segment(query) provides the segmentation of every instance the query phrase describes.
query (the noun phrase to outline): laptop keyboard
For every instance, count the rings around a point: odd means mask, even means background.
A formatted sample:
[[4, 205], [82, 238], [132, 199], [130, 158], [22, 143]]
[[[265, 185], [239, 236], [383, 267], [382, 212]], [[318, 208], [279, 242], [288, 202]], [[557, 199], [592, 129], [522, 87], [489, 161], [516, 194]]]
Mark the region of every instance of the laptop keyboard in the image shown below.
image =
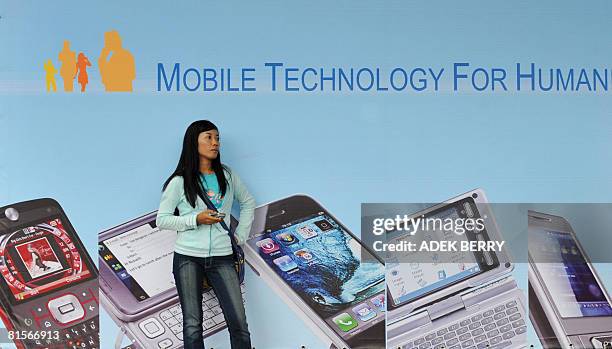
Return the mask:
[[[177, 340], [183, 342], [183, 317], [180, 305], [179, 303], [162, 311], [156, 316], [148, 318], [139, 323], [139, 327], [148, 338], [157, 340], [158, 348], [164, 349], [177, 346]], [[204, 336], [209, 335], [211, 330], [216, 329], [225, 324], [225, 320], [218, 300], [213, 290], [211, 289], [203, 294], [202, 308], [203, 310], [203, 330]], [[243, 283], [241, 290], [244, 302], [245, 287]], [[168, 336], [168, 332], [173, 334]]]
[[429, 333], [398, 348], [405, 349], [421, 349], [432, 348], [436, 349], [495, 348], [504, 348], [512, 344], [511, 340], [517, 336], [524, 334], [527, 330], [524, 318], [519, 309], [519, 306], [516, 300], [511, 301], [485, 310], [475, 315], [471, 315], [451, 325]]

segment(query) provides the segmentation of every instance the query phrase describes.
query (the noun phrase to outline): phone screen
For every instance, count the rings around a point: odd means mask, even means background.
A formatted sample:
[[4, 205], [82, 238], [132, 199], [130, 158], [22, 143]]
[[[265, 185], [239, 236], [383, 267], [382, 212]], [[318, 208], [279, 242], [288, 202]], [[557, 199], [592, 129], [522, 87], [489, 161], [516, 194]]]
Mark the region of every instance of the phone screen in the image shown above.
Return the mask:
[[[390, 303], [395, 307], [411, 302], [416, 299], [461, 281], [475, 276], [499, 266], [499, 261], [494, 253], [473, 252], [457, 250], [452, 252], [433, 252], [422, 256], [423, 260], [413, 261], [402, 261], [397, 251], [386, 257], [386, 277], [389, 293]], [[403, 232], [390, 238], [391, 244], [403, 240], [409, 240], [418, 244], [424, 241], [460, 241], [476, 240], [479, 233], [485, 240], [489, 239], [486, 228], [477, 233], [467, 230], [461, 235], [452, 230], [436, 229], [424, 231], [416, 229], [414, 235]], [[450, 219], [481, 218], [477, 205], [471, 197], [452, 203], [420, 216], [424, 218], [432, 218], [444, 220]], [[440, 257], [440, 253], [445, 255]]]
[[[362, 254], [367, 253], [358, 242], [327, 214], [322, 212], [288, 223], [277, 229], [269, 229], [263, 234], [247, 241], [288, 286], [345, 340], [385, 320], [384, 267], [381, 262], [361, 262], [367, 258]], [[372, 256], [368, 256], [369, 261], [375, 260]]]
[[172, 261], [177, 234], [175, 231], [161, 230], [151, 221], [115, 236], [99, 242], [99, 253], [104, 261], [135, 298], [139, 302], [149, 299], [175, 287], [172, 272]]
[[542, 280], [552, 297], [553, 302], [561, 317], [569, 318], [612, 316], [612, 308], [610, 303], [579, 248], [576, 242], [570, 233], [541, 229], [530, 229], [529, 244], [529, 252]]
[[95, 277], [94, 273], [73, 241], [75, 238], [69, 230], [65, 228], [61, 219], [54, 217], [37, 224], [20, 229], [0, 237], [0, 272], [3, 288], [7, 288], [14, 297], [12, 301], [19, 303], [54, 291]]

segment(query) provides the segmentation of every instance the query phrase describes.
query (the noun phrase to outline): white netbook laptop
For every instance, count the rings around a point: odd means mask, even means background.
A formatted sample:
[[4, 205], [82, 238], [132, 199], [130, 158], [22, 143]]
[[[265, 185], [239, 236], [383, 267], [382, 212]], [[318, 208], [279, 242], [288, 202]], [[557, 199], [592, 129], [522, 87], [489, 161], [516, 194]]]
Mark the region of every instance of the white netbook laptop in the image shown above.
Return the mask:
[[[387, 347], [395, 349], [428, 348], [462, 349], [467, 348], [520, 348], [527, 347], [525, 296], [511, 276], [513, 266], [505, 247], [494, 252], [466, 252], [462, 255], [453, 257], [431, 253], [431, 260], [404, 260], [398, 255], [386, 260], [387, 306]], [[483, 191], [479, 188], [414, 214], [413, 217], [456, 218], [481, 218], [485, 229], [468, 231], [462, 235], [452, 234], [452, 239], [476, 241], [503, 241]], [[450, 235], [444, 231], [430, 232], [429, 239], [447, 239]], [[404, 234], [390, 234], [390, 242], [409, 238]]]

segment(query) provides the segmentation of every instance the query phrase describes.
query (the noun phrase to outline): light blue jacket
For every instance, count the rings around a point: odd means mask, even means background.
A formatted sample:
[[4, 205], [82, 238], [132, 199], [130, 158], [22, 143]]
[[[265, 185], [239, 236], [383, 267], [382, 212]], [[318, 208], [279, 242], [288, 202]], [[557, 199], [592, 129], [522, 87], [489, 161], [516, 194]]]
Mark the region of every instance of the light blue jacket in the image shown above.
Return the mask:
[[[188, 202], [184, 192], [183, 177], [177, 175], [169, 183], [162, 195], [156, 221], [157, 226], [162, 229], [176, 230], [178, 234], [175, 246], [175, 251], [181, 254], [197, 257], [223, 256], [232, 254], [231, 242], [228, 234], [220, 224], [208, 225], [197, 225], [196, 216], [208, 207], [198, 196], [195, 209]], [[239, 224], [235, 232], [240, 244], [244, 243], [248, 237], [254, 217], [255, 200], [237, 174], [233, 171], [225, 171], [228, 185], [221, 208], [217, 210], [226, 214], [225, 223], [230, 226], [230, 216], [234, 199], [238, 201], [240, 208]], [[178, 208], [179, 216], [175, 216], [174, 211]]]

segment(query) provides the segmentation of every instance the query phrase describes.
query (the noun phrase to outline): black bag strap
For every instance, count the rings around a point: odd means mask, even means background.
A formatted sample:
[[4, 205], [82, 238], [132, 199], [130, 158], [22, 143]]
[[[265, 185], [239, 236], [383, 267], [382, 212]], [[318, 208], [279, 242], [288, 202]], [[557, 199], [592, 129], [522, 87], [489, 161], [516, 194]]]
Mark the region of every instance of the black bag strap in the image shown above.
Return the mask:
[[[209, 209], [213, 211], [218, 212], [217, 208], [216, 207], [210, 200], [205, 193], [202, 198], [204, 202], [208, 208]], [[232, 239], [232, 244], [234, 241], [234, 233], [227, 225], [223, 219], [222, 221], [218, 223], [223, 227], [224, 230], [226, 230]]]

